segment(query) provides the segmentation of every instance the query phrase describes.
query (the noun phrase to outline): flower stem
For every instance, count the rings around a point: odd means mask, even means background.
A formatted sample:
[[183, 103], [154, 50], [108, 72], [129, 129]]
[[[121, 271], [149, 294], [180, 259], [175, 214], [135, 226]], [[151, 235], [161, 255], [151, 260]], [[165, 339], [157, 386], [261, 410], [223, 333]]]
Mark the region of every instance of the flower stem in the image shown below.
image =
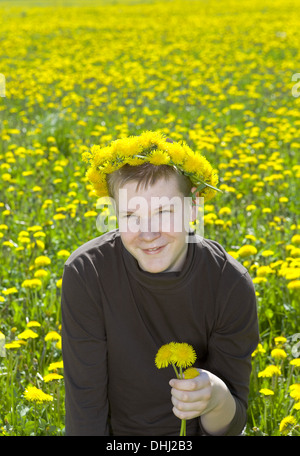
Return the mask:
[[181, 378], [178, 373], [178, 372], [174, 363], [172, 363], [172, 365], [174, 369], [177, 379], [180, 379]]
[[[181, 420], [180, 434], [178, 435], [186, 437], [186, 420]], [[176, 375], [177, 378], [181, 379], [185, 378], [183, 376], [182, 368], [180, 365], [180, 371], [179, 375], [178, 372], [175, 366], [175, 364], [173, 364], [173, 365]]]
[[181, 425], [180, 436], [186, 436], [186, 420], [181, 420]]

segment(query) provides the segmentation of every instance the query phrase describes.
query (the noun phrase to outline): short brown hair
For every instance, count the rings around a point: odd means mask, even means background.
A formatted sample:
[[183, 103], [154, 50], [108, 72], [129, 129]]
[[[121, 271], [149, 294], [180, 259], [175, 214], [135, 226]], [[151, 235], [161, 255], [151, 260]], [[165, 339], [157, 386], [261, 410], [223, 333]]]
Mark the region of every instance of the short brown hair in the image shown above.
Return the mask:
[[107, 183], [109, 195], [111, 198], [115, 198], [118, 190], [123, 185], [130, 181], [137, 181], [136, 191], [138, 191], [142, 184], [145, 188], [156, 183], [159, 179], [164, 178], [167, 182], [170, 177], [174, 175], [177, 177], [178, 187], [183, 196], [189, 196], [191, 192], [191, 188], [193, 187], [192, 183], [188, 177], [184, 175], [175, 167], [168, 165], [155, 165], [147, 162], [137, 166], [132, 166], [127, 164], [112, 173], [107, 175]]

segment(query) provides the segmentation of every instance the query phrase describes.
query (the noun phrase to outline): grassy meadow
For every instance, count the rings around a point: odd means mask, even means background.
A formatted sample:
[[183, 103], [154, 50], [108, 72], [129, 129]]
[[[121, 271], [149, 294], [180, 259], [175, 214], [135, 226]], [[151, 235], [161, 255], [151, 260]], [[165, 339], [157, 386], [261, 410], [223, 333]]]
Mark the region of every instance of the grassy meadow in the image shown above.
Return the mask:
[[64, 386], [61, 347], [61, 327], [60, 298], [63, 266], [70, 253], [85, 242], [101, 234], [96, 228], [97, 200], [85, 176], [86, 168], [80, 157], [94, 144], [104, 145], [115, 139], [149, 130], [158, 130], [201, 151], [219, 171], [219, 187], [223, 192], [205, 205], [205, 237], [217, 240], [235, 257], [248, 268], [256, 288], [261, 341], [253, 357], [246, 435], [274, 436], [299, 435], [300, 401], [300, 224], [299, 220], [300, 134], [300, 31], [299, 5], [296, 0], [225, 0], [113, 1], [19, 1], [0, 1], [0, 289], [0, 436], [64, 435]]

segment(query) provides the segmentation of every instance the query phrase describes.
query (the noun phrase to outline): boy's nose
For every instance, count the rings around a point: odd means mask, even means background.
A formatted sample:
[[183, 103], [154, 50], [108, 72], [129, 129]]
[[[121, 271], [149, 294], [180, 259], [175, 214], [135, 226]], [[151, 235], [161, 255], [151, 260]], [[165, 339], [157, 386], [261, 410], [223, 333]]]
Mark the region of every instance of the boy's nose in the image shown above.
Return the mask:
[[160, 236], [160, 232], [158, 231], [158, 227], [156, 226], [151, 225], [151, 221], [149, 220], [142, 220], [140, 224], [139, 235], [140, 239], [142, 239], [148, 242], [150, 242], [154, 240]]

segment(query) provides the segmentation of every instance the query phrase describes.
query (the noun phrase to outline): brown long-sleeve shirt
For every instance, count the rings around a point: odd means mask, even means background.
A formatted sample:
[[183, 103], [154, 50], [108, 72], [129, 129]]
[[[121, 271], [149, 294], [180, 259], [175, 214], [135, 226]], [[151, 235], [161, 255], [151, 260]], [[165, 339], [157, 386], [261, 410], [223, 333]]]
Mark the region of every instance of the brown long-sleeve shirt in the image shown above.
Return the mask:
[[[135, 258], [124, 247], [118, 230], [113, 230], [86, 243], [73, 252], [65, 264], [62, 289], [62, 344], [65, 375], [66, 409], [66, 435], [125, 435], [178, 436], [180, 428], [180, 420], [173, 414], [169, 382], [174, 376], [173, 367], [157, 369], [154, 362], [155, 356], [160, 346], [172, 341], [189, 343], [195, 348], [197, 355], [195, 366], [212, 372], [225, 382], [236, 401], [236, 413], [226, 435], [239, 435], [245, 425], [251, 366], [251, 354], [258, 342], [258, 332], [255, 291], [247, 270], [229, 255], [217, 242], [199, 238], [197, 243], [189, 243], [185, 264], [180, 272], [152, 273], [141, 270]], [[187, 436], [204, 434], [201, 425], [201, 419], [187, 420]]]

